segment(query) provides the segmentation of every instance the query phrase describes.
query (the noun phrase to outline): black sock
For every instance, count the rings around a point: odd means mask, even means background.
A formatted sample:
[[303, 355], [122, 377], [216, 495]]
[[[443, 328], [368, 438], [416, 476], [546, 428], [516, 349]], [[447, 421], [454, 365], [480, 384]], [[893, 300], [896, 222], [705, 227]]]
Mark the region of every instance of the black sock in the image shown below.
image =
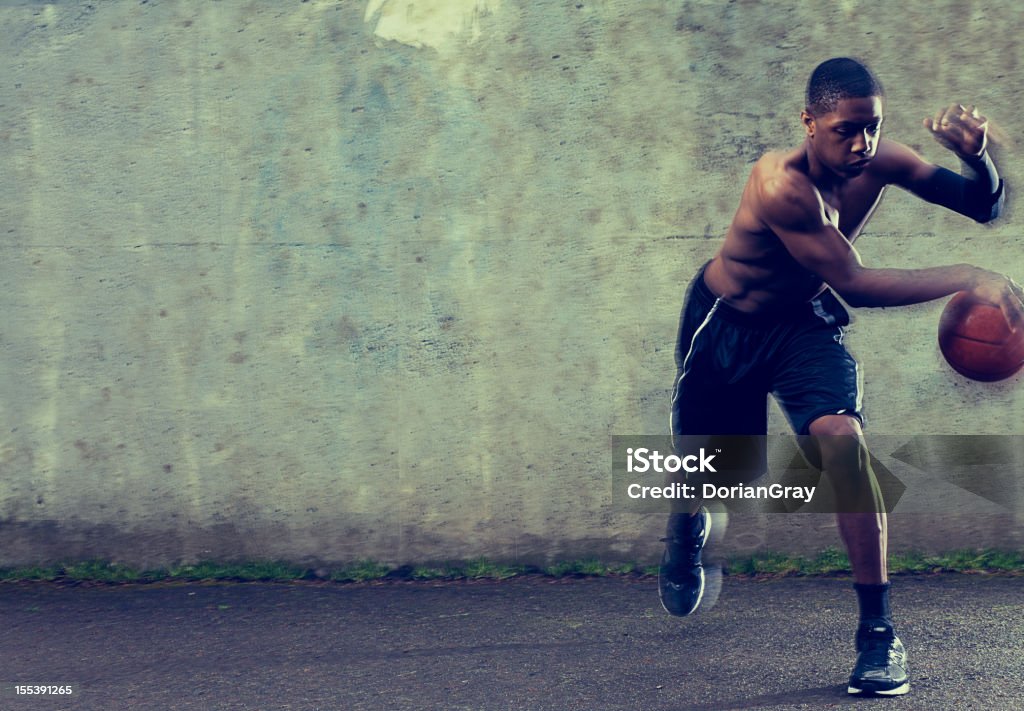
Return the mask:
[[865, 584], [853, 583], [858, 596], [860, 612], [860, 621], [883, 622], [889, 626], [893, 624], [890, 611], [889, 600], [890, 583], [876, 584]]

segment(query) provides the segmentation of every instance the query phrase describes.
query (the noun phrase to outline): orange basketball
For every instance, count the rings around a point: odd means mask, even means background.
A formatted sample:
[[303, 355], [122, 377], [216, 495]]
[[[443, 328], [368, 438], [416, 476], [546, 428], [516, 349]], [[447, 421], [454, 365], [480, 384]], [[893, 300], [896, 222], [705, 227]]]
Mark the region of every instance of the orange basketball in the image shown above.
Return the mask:
[[949, 364], [959, 373], [969, 378], [980, 381], [996, 381], [1010, 377], [1024, 366], [1024, 329], [1012, 330], [1002, 312], [997, 306], [975, 300], [969, 292], [959, 292], [948, 302], [940, 318], [938, 333], [938, 340], [941, 352]]

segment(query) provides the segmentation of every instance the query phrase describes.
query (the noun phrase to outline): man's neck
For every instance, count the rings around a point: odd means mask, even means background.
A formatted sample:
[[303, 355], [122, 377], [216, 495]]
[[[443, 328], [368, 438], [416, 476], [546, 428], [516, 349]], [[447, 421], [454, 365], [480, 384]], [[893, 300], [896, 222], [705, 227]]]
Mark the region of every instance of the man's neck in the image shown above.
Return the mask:
[[808, 177], [818, 190], [822, 192], [833, 193], [842, 188], [848, 180], [840, 176], [823, 165], [818, 159], [806, 139], [803, 147], [804, 163]]

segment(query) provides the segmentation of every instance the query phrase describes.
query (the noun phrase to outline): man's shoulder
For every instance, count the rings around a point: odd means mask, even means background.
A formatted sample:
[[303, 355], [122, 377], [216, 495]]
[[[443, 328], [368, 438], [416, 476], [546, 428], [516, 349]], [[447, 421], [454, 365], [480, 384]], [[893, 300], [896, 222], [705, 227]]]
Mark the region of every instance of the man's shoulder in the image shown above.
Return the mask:
[[788, 217], [811, 210], [817, 211], [820, 206], [820, 197], [811, 180], [803, 168], [799, 153], [778, 151], [765, 153], [756, 163], [752, 176], [755, 200], [758, 210], [770, 218]]

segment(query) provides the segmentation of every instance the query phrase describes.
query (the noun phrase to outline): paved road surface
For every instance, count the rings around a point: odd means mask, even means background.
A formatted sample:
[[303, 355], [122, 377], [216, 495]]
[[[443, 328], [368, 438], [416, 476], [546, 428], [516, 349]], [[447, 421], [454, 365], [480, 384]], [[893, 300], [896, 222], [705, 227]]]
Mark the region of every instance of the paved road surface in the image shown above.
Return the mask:
[[616, 578], [557, 580], [526, 578], [501, 582], [391, 583], [367, 585], [203, 584], [111, 587], [59, 587], [48, 585], [0, 585], [0, 682], [75, 685], [69, 698], [0, 698], [1, 709], [293, 709], [386, 710], [441, 709], [559, 711], [621, 709], [649, 711], [826, 709], [830, 708], [1012, 711], [1024, 708], [1024, 578], [965, 576], [897, 577], [892, 600], [912, 665], [912, 693], [897, 699], [856, 700], [845, 696], [845, 681], [853, 663], [854, 594], [848, 580], [831, 579], [758, 581], [729, 578], [716, 609], [688, 619], [671, 618], [659, 608], [654, 580]]

